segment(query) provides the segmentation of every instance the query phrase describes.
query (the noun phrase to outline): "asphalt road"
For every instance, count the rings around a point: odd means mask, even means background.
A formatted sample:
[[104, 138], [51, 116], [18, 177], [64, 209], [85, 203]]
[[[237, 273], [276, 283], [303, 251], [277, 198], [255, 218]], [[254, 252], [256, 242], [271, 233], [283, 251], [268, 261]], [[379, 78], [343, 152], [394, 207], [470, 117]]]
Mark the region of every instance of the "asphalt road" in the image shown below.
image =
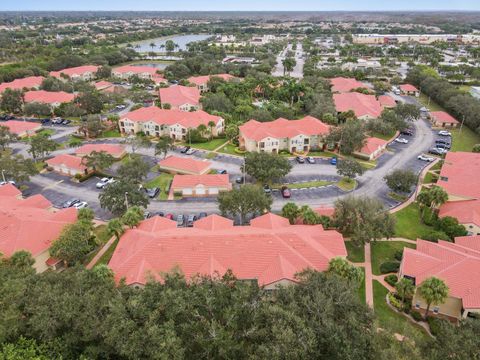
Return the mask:
[[[299, 43], [295, 52], [295, 57], [296, 65], [292, 71], [288, 75], [295, 78], [303, 78], [303, 69], [305, 61], [303, 57], [304, 55], [302, 44]], [[284, 76], [284, 71], [282, 62], [285, 58], [288, 51], [292, 51], [292, 44], [288, 44], [286, 48], [277, 56], [277, 63], [272, 73], [273, 76], [279, 77]]]

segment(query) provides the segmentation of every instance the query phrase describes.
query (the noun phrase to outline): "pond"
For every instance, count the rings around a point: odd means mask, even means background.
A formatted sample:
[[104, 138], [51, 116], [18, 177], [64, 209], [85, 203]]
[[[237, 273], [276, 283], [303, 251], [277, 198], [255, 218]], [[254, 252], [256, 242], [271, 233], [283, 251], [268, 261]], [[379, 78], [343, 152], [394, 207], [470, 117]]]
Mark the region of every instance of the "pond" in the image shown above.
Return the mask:
[[158, 52], [165, 52], [164, 48], [161, 48], [161, 45], [165, 45], [167, 40], [171, 40], [179, 46], [175, 51], [186, 50], [186, 46], [188, 43], [206, 40], [213, 35], [205, 34], [191, 34], [189, 35], [182, 35], [167, 37], [163, 37], [145, 40], [131, 43], [134, 47], [137, 52], [148, 52], [153, 50], [150, 44], [153, 43], [155, 44], [153, 51]]

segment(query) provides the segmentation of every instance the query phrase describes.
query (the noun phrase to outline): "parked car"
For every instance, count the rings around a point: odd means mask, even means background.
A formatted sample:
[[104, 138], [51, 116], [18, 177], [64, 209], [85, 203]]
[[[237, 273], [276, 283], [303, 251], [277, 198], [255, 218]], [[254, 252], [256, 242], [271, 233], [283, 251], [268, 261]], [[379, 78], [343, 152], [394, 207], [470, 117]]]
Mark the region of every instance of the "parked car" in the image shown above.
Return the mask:
[[165, 218], [171, 220], [175, 219], [174, 218], [173, 214], [169, 213], [165, 215]]
[[283, 198], [289, 198], [291, 197], [291, 193], [290, 188], [289, 190], [287, 186], [283, 186], [281, 189], [281, 193]]
[[148, 218], [152, 217], [152, 214], [148, 211], [144, 211], [144, 219], [148, 219]]
[[405, 129], [406, 130], [402, 130], [400, 133], [400, 134], [409, 136], [413, 136], [414, 135], [414, 131], [410, 129]]
[[337, 164], [337, 159], [336, 157], [332, 157], [330, 160], [330, 164], [335, 165]]
[[177, 226], [179, 227], [183, 227], [185, 223], [185, 218], [183, 214], [179, 214], [177, 217]]
[[156, 187], [148, 189], [146, 188], [145, 190], [149, 198], [156, 198], [160, 191], [160, 188]]
[[439, 148], [447, 150], [450, 150], [451, 148], [451, 144], [449, 143], [436, 143], [436, 147]]
[[408, 144], [408, 140], [403, 138], [396, 138], [395, 141], [399, 143], [406, 144]]
[[438, 135], [442, 136], [446, 136], [451, 137], [451, 133], [449, 131], [445, 130], [442, 130], [438, 132]]
[[301, 156], [297, 156], [296, 159], [297, 162], [301, 164], [304, 164], [305, 162], [305, 158]]
[[417, 157], [417, 159], [422, 161], [431, 162], [435, 160], [435, 158], [422, 154]]
[[267, 194], [271, 194], [272, 192], [272, 190], [268, 184], [265, 184], [263, 187], [264, 192]]
[[73, 206], [78, 203], [80, 203], [80, 200], [78, 199], [71, 199], [66, 201], [62, 204], [62, 208], [68, 208]]
[[197, 216], [195, 215], [189, 215], [187, 219], [187, 227], [193, 227], [194, 222], [197, 220]]
[[190, 146], [185, 146], [187, 147], [182, 148], [181, 153], [187, 153], [187, 152], [190, 148]]
[[186, 155], [191, 155], [195, 153], [196, 151], [197, 153], [197, 150], [193, 148], [189, 148], [186, 152]]
[[242, 184], [244, 180], [244, 177], [242, 176], [238, 176], [240, 177], [236, 177], [235, 182], [238, 184]]
[[73, 207], [78, 210], [85, 208], [89, 207], [88, 206], [88, 203], [84, 201], [80, 201], [82, 202], [75, 203], [72, 207]]
[[314, 158], [310, 156], [306, 157], [307, 162], [311, 164], [315, 164], [316, 162]]
[[96, 188], [98, 189], [102, 189], [106, 187], [109, 184], [113, 183], [115, 180], [111, 177], [105, 177], [100, 180], [100, 181], [96, 183]]
[[62, 120], [61, 124], [63, 125], [67, 125], [71, 123], [71, 120], [65, 119], [63, 120]]
[[59, 117], [55, 117], [57, 118], [54, 118], [51, 120], [52, 124], [60, 124], [63, 120], [63, 119]]
[[201, 219], [207, 217], [207, 213], [205, 212], [201, 212], [199, 215], [198, 219]]
[[164, 212], [160, 211], [159, 211], [154, 214], [161, 217], [163, 217], [165, 216]]
[[219, 169], [215, 171], [217, 172], [215, 173], [220, 174], [227, 174], [227, 170], [223, 169]]
[[451, 144], [451, 143], [450, 139], [447, 138], [443, 139], [439, 138], [441, 139], [437, 139], [434, 141], [438, 144]]
[[50, 118], [45, 118], [41, 120], [41, 123], [44, 124], [48, 124], [50, 122]]
[[12, 180], [8, 180], [6, 181], [2, 181], [0, 182], [0, 186], [7, 185], [5, 184], [10, 184], [16, 187], [16, 182]]
[[441, 149], [434, 147], [436, 148], [432, 148], [428, 151], [430, 154], [437, 155], [442, 155], [446, 152], [442, 149]]

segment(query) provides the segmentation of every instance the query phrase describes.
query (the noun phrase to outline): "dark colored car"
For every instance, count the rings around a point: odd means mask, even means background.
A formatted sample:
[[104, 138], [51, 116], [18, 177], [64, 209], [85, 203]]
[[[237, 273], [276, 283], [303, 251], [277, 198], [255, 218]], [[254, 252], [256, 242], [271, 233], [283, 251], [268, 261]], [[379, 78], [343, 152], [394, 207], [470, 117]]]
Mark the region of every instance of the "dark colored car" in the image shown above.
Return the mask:
[[145, 189], [145, 190], [149, 198], [156, 198], [160, 191], [160, 188], [156, 187], [153, 187], [155, 188]]
[[181, 153], [186, 153], [190, 148], [190, 146], [188, 146], [184, 147], [181, 151]]
[[332, 157], [330, 160], [330, 164], [335, 165], [337, 164], [337, 159], [336, 157]]
[[166, 216], [165, 215], [164, 212], [160, 211], [157, 211], [155, 215], [162, 217]]
[[289, 187], [283, 186], [281, 189], [281, 193], [283, 198], [289, 198], [291, 197], [291, 193], [290, 189], [287, 188]]
[[197, 220], [197, 216], [195, 215], [189, 215], [187, 219], [187, 227], [193, 227], [195, 221]]
[[41, 123], [44, 124], [48, 124], [50, 122], [50, 118], [45, 118], [41, 120]]
[[198, 219], [201, 219], [207, 217], [207, 213], [205, 212], [201, 212], [199, 215]]
[[443, 155], [443, 154], [439, 149], [435, 148], [431, 148], [428, 152], [431, 154], [436, 155]]
[[436, 144], [449, 144], [451, 143], [450, 139], [444, 138], [446, 139], [437, 139], [435, 140]]
[[220, 169], [215, 172], [218, 174], [227, 174], [227, 170], [223, 169]]
[[296, 159], [297, 162], [301, 164], [304, 164], [305, 162], [305, 158], [301, 156], [297, 156]]
[[177, 226], [179, 227], [183, 227], [185, 223], [185, 219], [184, 215], [180, 214], [177, 217]]
[[400, 132], [403, 135], [412, 136], [414, 135], [414, 131], [410, 129], [406, 129]]
[[449, 143], [436, 143], [436, 147], [441, 149], [445, 149], [450, 150], [451, 148], [451, 144]]
[[67, 208], [71, 207], [77, 203], [81, 202], [80, 201], [79, 199], [71, 199], [69, 200], [64, 202], [62, 205], [63, 208]]

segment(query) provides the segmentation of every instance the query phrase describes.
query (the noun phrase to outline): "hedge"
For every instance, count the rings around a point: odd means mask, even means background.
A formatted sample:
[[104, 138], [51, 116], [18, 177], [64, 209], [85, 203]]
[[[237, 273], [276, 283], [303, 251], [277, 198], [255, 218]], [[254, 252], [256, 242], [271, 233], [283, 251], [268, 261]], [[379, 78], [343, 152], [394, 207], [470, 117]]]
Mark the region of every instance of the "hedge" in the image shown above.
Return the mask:
[[383, 274], [389, 273], [396, 272], [398, 271], [400, 266], [400, 262], [396, 261], [389, 261], [382, 263], [380, 266], [380, 272]]
[[387, 276], [386, 276], [384, 280], [390, 285], [393, 286], [395, 286], [398, 281], [398, 279], [397, 275], [392, 274]]

